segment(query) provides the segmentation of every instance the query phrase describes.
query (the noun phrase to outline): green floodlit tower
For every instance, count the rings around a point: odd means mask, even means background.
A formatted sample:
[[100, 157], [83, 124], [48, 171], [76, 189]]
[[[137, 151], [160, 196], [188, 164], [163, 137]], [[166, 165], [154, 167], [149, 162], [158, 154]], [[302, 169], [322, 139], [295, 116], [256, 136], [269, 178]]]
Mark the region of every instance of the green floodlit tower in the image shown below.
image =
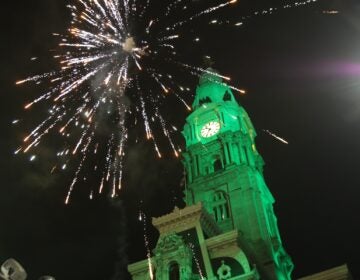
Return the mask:
[[248, 114], [236, 101], [230, 88], [219, 77], [209, 74], [205, 74], [201, 77], [193, 106], [194, 111], [187, 119], [183, 132], [186, 142], [186, 151], [183, 155], [184, 163], [187, 173], [187, 187], [185, 191], [185, 199], [187, 206], [202, 202], [207, 212], [211, 214], [220, 228], [225, 232], [235, 229], [241, 232], [241, 243], [249, 257], [257, 266], [263, 279], [291, 279], [290, 275], [293, 268], [292, 261], [283, 248], [277, 225], [277, 219], [273, 210], [274, 199], [265, 183], [263, 175], [263, 159], [257, 150], [254, 142], [256, 133]]
[[159, 230], [160, 236], [151, 258], [129, 265], [129, 270], [134, 280], [196, 280], [200, 279], [217, 280], [253, 280], [257, 279], [274, 280], [290, 280], [293, 264], [283, 247], [277, 225], [277, 220], [273, 210], [274, 199], [265, 183], [263, 176], [263, 161], [256, 149], [254, 140], [256, 133], [249, 117], [244, 108], [239, 105], [230, 89], [212, 69], [208, 69], [209, 71], [201, 77], [193, 105], [193, 112], [187, 117], [183, 132], [186, 143], [186, 149], [182, 156], [187, 175], [187, 183], [184, 191], [186, 206], [183, 210], [177, 208], [171, 213], [159, 218], [153, 218], [152, 223]]

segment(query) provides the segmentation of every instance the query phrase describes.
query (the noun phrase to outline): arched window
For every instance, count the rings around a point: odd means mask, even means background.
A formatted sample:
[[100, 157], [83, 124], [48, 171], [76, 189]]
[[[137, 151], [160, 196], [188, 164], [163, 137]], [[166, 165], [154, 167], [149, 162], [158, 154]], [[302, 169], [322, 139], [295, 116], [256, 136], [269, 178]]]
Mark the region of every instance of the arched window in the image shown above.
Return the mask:
[[169, 280], [180, 280], [180, 268], [178, 263], [176, 262], [172, 262], [171, 264], [170, 262], [169, 269]]
[[205, 98], [199, 100], [199, 104], [200, 106], [204, 104], [211, 103], [212, 101], [209, 97], [205, 97]]
[[218, 171], [223, 169], [223, 166], [220, 158], [216, 159], [213, 163], [213, 166], [214, 172]]
[[247, 148], [244, 146], [242, 146], [242, 151], [244, 156], [245, 162], [249, 164], [250, 163], [249, 160]]
[[231, 95], [228, 91], [224, 94], [223, 99], [223, 101], [231, 101]]
[[229, 210], [228, 200], [225, 192], [223, 191], [216, 191], [213, 196], [213, 207], [214, 217], [217, 222], [225, 220], [229, 218], [230, 217]]

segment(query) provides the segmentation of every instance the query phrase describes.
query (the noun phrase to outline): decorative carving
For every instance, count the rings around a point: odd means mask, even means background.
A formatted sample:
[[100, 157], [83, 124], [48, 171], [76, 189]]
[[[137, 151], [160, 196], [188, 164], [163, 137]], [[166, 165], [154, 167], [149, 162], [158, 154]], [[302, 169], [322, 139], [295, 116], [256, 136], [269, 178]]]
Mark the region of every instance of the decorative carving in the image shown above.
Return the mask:
[[167, 235], [160, 237], [160, 238], [157, 245], [155, 250], [154, 251], [155, 255], [167, 254], [168, 252], [179, 250], [180, 248], [185, 246], [185, 244], [183, 240], [180, 236], [174, 233], [172, 234]]
[[168, 280], [169, 270], [171, 264], [176, 263], [179, 267], [180, 279], [190, 279], [192, 276], [192, 253], [191, 249], [187, 246], [182, 237], [175, 233], [171, 233], [160, 237], [156, 249], [154, 250], [155, 256], [156, 268], [157, 266], [156, 275], [156, 279], [163, 280]]
[[223, 280], [230, 279], [232, 276], [231, 271], [231, 267], [227, 265], [226, 265], [224, 261], [222, 261], [222, 265], [218, 268], [217, 273], [219, 280]]

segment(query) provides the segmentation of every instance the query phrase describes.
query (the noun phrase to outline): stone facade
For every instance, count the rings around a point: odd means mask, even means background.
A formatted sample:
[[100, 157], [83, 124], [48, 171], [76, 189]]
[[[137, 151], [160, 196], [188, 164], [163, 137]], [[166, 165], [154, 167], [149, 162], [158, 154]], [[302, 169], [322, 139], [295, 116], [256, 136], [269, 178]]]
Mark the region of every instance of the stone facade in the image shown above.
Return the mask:
[[159, 218], [153, 219], [153, 224], [160, 231], [160, 236], [156, 247], [153, 252], [153, 256], [150, 260], [146, 260], [133, 264], [129, 265], [129, 271], [132, 275], [134, 280], [140, 280], [151, 279], [149, 271], [149, 262], [155, 279], [160, 280], [173, 280], [171, 277], [171, 271], [172, 264], [177, 264], [178, 268], [179, 278], [173, 278], [182, 280], [201, 279], [226, 279], [251, 280], [260, 279], [256, 269], [250, 265], [249, 261], [240, 245], [239, 236], [239, 232], [235, 230], [223, 233], [201, 203], [181, 209], [176, 209], [171, 213]]
[[[176, 209], [171, 213], [151, 221], [161, 234], [151, 259], [128, 265], [134, 280], [189, 280], [193, 279], [226, 280], [264, 279], [269, 280], [290, 280], [293, 264], [282, 244], [273, 207], [275, 201], [265, 182], [263, 175], [263, 160], [256, 148], [255, 142], [256, 132], [248, 115], [235, 99], [231, 90], [217, 75], [209, 74], [215, 70], [211, 69], [201, 77], [192, 108], [195, 110], [187, 117], [183, 132], [187, 148], [183, 154], [183, 161], [187, 177], [184, 193], [187, 207], [183, 209]], [[348, 279], [346, 278], [305, 278], [309, 279]]]

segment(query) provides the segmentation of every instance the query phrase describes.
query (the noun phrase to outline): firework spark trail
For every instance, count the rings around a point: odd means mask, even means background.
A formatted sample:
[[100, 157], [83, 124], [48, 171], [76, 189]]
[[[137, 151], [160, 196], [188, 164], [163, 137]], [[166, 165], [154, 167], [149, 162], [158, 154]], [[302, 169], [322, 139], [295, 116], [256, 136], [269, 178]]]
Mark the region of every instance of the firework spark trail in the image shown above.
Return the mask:
[[[197, 67], [192, 67], [190, 66], [186, 68], [195, 68], [191, 70], [190, 71], [189, 73], [200, 78], [201, 78], [202, 74], [196, 71], [199, 71], [204, 72], [215, 76], [223, 78], [224, 77], [228, 79], [230, 79], [229, 77], [223, 76], [211, 71]], [[226, 86], [233, 90], [238, 92], [241, 94], [246, 94], [246, 91], [238, 88], [219, 81], [215, 79], [211, 79], [211, 81], [220, 85]], [[184, 64], [183, 66], [185, 66]]]
[[141, 72], [142, 68], [137, 58], [135, 58], [137, 57], [133, 55], [133, 59], [134, 59], [136, 65]]
[[109, 148], [107, 158], [106, 157], [107, 163], [106, 174], [105, 180], [108, 182], [110, 179], [111, 173], [111, 169], [113, 161], [113, 158], [111, 154], [113, 148], [115, 135], [113, 134], [112, 133], [109, 144]]
[[159, 112], [156, 112], [155, 114], [159, 120], [162, 127], [163, 132], [165, 136], [166, 136], [169, 141], [170, 145], [173, 150], [175, 156], [178, 157], [179, 157], [179, 154], [175, 147], [174, 142], [173, 142], [169, 132], [166, 126], [166, 124], [165, 120], [164, 120]]
[[114, 155], [115, 160], [114, 160], [112, 168], [113, 168], [113, 172], [112, 177], [113, 175], [112, 192], [111, 197], [114, 198], [116, 196], [117, 192], [117, 180], [118, 180], [117, 176], [118, 172], [119, 164], [120, 159], [119, 158], [116, 153], [116, 155]]
[[224, 84], [223, 82], [222, 85], [225, 85], [229, 87], [229, 88], [234, 90], [235, 91], [239, 92], [241, 94], [246, 94], [246, 91], [242, 89], [237, 88], [233, 86]]
[[151, 129], [150, 124], [147, 113], [146, 112], [145, 104], [144, 100], [142, 96], [140, 96], [142, 112], [142, 116], [144, 121], [145, 128], [147, 139], [152, 139], [155, 151], [160, 159], [162, 156], [160, 152], [160, 150], [157, 144], [154, 136]]
[[61, 134], [65, 132], [66, 129], [73, 121], [78, 120], [79, 115], [84, 111], [90, 100], [88, 99], [84, 101], [84, 104], [77, 108], [76, 113], [69, 119], [65, 125], [61, 127], [59, 131]]
[[[125, 119], [123, 115], [118, 124], [119, 130], [119, 137], [120, 139], [118, 145], [116, 149], [114, 149], [114, 156], [115, 160], [113, 164], [113, 186], [112, 197], [115, 197], [117, 194], [117, 190], [121, 190], [122, 186], [123, 164], [124, 155], [125, 155], [124, 149], [128, 135], [127, 129], [125, 125]], [[119, 110], [125, 110], [122, 108], [122, 104], [118, 103]]]
[[65, 96], [74, 90], [91, 77], [93, 76], [101, 70], [105, 65], [100, 66], [102, 67], [97, 68], [86, 75], [77, 80], [69, 85], [59, 93], [62, 93], [57, 97], [53, 100], [56, 101], [57, 101]]
[[153, 137], [149, 121], [146, 111], [144, 99], [143, 98], [141, 94], [140, 99], [141, 107], [142, 111], [142, 115], [144, 122], [145, 126], [145, 130], [147, 139], [149, 139], [153, 138]]
[[289, 143], [289, 142], [270, 131], [265, 129], [262, 130], [267, 133], [267, 134], [271, 136], [275, 139], [283, 143], [284, 144], [288, 145]]
[[89, 125], [85, 131], [83, 131], [82, 135], [79, 140], [72, 152], [72, 153], [74, 156], [77, 152], [79, 148], [83, 142], [84, 139], [89, 131], [90, 127]]
[[161, 77], [156, 76], [159, 74], [153, 72], [153, 73], [150, 74], [159, 85], [162, 89], [163, 89], [164, 93], [168, 93], [169, 91], [165, 85], [161, 82]]
[[164, 47], [172, 49], [175, 49], [174, 45], [168, 44], [162, 44], [158, 46], [160, 47]]
[[189, 243], [189, 248], [190, 248], [195, 262], [198, 270], [199, 274], [201, 280], [205, 280], [204, 275], [201, 268], [200, 263], [197, 257], [196, 256], [195, 250], [194, 249], [195, 247], [193, 243]]
[[51, 119], [55, 117], [52, 115], [50, 116], [41, 123], [32, 131], [31, 132], [28, 136], [25, 137], [23, 141], [25, 142], [29, 142], [27, 141], [38, 132], [43, 127], [51, 120], [53, 120]]
[[[228, 81], [232, 80], [231, 79], [231, 78], [220, 74], [214, 71], [210, 71], [209, 69], [204, 69], [200, 67], [193, 66], [183, 63], [178, 62], [180, 63], [178, 64], [186, 68], [197, 71], [201, 73], [206, 73], [214, 76], [219, 77]], [[197, 75], [199, 75], [198, 73]]]
[[184, 104], [188, 111], [191, 111], [192, 110], [190, 105], [188, 105], [188, 103], [180, 96], [176, 93], [174, 91], [174, 95], [178, 98], [178, 100]]
[[[49, 133], [63, 118], [65, 115], [65, 113], [61, 114], [63, 115], [58, 116], [58, 118], [46, 128], [25, 148], [23, 152], [26, 153], [33, 147], [38, 145], [43, 137]], [[33, 135], [36, 136], [36, 134]]]
[[101, 181], [99, 189], [99, 193], [100, 195], [103, 191], [104, 185], [104, 181], [108, 181], [110, 167], [111, 165], [111, 154], [114, 137], [114, 135], [112, 135], [107, 144], [107, 151], [105, 159], [106, 159], [106, 163]]
[[[115, 3], [114, 4], [113, 0], [107, 0], [105, 2], [107, 6], [108, 10], [110, 10], [112, 16], [115, 20], [120, 28], [120, 30], [126, 32], [127, 30], [124, 24], [123, 18], [119, 12], [118, 5], [119, 7], [119, 2], [115, 0], [117, 2]], [[125, 18], [127, 21], [127, 17], [125, 14]], [[121, 32], [117, 33], [120, 34], [121, 34]], [[124, 3], [126, 3], [125, 1]]]
[[87, 142], [82, 150], [82, 154], [83, 154], [82, 158], [76, 172], [72, 182], [69, 188], [67, 196], [65, 202], [65, 204], [68, 204], [70, 200], [71, 195], [74, 189], [74, 187], [77, 181], [78, 181], [78, 177], [82, 169], [84, 162], [85, 162], [88, 155], [88, 148], [90, 144], [93, 139], [94, 135], [94, 133], [92, 133], [92, 135], [88, 137], [88, 138]]
[[207, 9], [194, 15], [187, 19], [180, 22], [175, 23], [171, 28], [172, 29], [179, 27], [191, 21], [204, 15], [209, 14], [215, 12], [215, 11], [237, 2], [237, 0], [231, 0], [229, 1], [221, 4]]
[[168, 41], [176, 39], [180, 38], [179, 37], [179, 35], [175, 34], [176, 35], [171, 35], [164, 37], [160, 38], [159, 41], [160, 42]]
[[[288, 3], [283, 5], [279, 7], [272, 7], [265, 9], [252, 12], [250, 15], [245, 16], [241, 17], [241, 19], [235, 22], [233, 25], [238, 27], [243, 26], [244, 22], [245, 21], [250, 19], [254, 17], [263, 16], [273, 15], [275, 12], [279, 12], [283, 10], [287, 10], [289, 9], [296, 8], [312, 4], [318, 2], [318, 0], [307, 0], [303, 1], [299, 1], [292, 3]], [[221, 24], [224, 22], [217, 22], [215, 23]], [[214, 24], [214, 21], [209, 23]]]
[[118, 190], [121, 190], [122, 188], [123, 172], [123, 155], [120, 156], [120, 157], [118, 169]]
[[148, 262], [148, 267], [150, 279], [153, 280], [154, 278], [154, 274], [152, 262], [151, 255], [150, 245], [147, 232], [147, 224], [146, 226], [147, 220], [146, 215], [141, 210], [139, 213], [139, 222], [140, 220], [143, 224], [144, 238], [144, 243], [146, 250], [146, 254]]
[[148, 26], [146, 28], [146, 33], [149, 34], [150, 33], [150, 29], [155, 22], [154, 20], [150, 20]]
[[72, 58], [68, 60], [61, 61], [62, 64], [66, 64], [67, 66], [71, 66], [77, 64], [84, 64], [84, 65], [95, 61], [104, 58], [110, 57], [113, 55], [97, 55], [99, 56], [88, 57]]
[[53, 72], [48, 72], [50, 73], [45, 73], [43, 74], [30, 77], [27, 78], [16, 82], [16, 85], [20, 85], [29, 82], [35, 82], [35, 83], [40, 81], [46, 78], [48, 78], [55, 75], [57, 73]]
[[117, 85], [121, 85], [120, 84], [122, 80], [125, 84], [127, 82], [128, 70], [127, 70], [129, 66], [129, 60], [130, 59], [126, 58], [124, 63], [120, 68], [117, 81]]
[[[227, 76], [222, 75], [214, 71], [211, 71], [211, 68], [205, 69], [204, 69], [200, 67], [188, 65], [189, 64], [174, 61], [171, 59], [166, 59], [170, 62], [174, 63], [183, 67], [189, 69], [189, 73], [195, 76], [200, 78], [204, 72], [205, 73], [206, 73], [223, 79], [228, 81], [232, 79], [231, 78]], [[229, 88], [242, 94], [246, 94], [246, 91], [230, 85], [225, 84], [227, 83], [220, 82], [214, 79], [215, 80], [211, 80], [214, 82], [221, 85], [228, 86]]]

